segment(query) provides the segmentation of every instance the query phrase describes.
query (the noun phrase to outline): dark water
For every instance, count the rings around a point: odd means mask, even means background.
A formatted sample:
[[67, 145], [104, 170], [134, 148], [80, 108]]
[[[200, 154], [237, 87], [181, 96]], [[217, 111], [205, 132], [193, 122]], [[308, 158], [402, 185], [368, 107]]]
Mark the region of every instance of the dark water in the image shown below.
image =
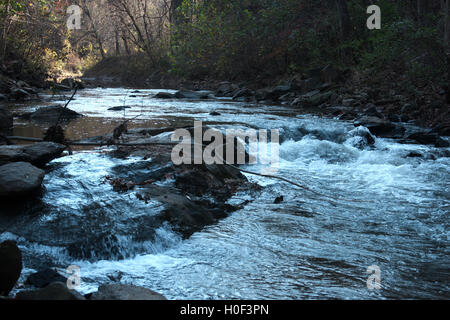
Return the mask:
[[[189, 125], [198, 120], [279, 129], [282, 137], [278, 174], [331, 197], [323, 197], [279, 181], [248, 175], [249, 179], [264, 187], [258, 194], [238, 194], [229, 202], [236, 203], [253, 200], [241, 210], [185, 240], [173, 232], [168, 225], [155, 226], [152, 219], [162, 208], [157, 201], [146, 203], [137, 201], [134, 193], [116, 194], [103, 178], [132, 167], [138, 172], [152, 161], [135, 158], [124, 160], [110, 158], [100, 150], [83, 151], [55, 160], [49, 165], [44, 183], [46, 189], [41, 202], [32, 208], [24, 208], [24, 214], [18, 217], [2, 218], [0, 227], [7, 230], [0, 234], [0, 239], [15, 238], [24, 252], [26, 268], [22, 277], [43, 266], [57, 266], [62, 272], [70, 265], [80, 265], [82, 280], [80, 291], [84, 293], [94, 291], [100, 283], [111, 282], [108, 276], [122, 274], [120, 282], [141, 285], [157, 291], [172, 299], [350, 299], [449, 298], [450, 278], [449, 257], [450, 167], [449, 151], [421, 145], [405, 145], [386, 139], [377, 139], [374, 148], [357, 149], [346, 135], [353, 128], [353, 124], [307, 115], [297, 115], [291, 109], [280, 106], [258, 106], [228, 101], [180, 101], [151, 99], [148, 95], [156, 91], [144, 90], [134, 98], [130, 98], [130, 89], [96, 89], [82, 91], [70, 105], [71, 109], [88, 116], [68, 124], [66, 128], [69, 138], [80, 138], [109, 132], [124, 118], [139, 117], [131, 122], [133, 127], [162, 127], [174, 125]], [[95, 242], [99, 235], [114, 236], [115, 252], [95, 253], [90, 260], [76, 260], [69, 255], [68, 246], [77, 241]], [[44, 126], [16, 122], [15, 135], [41, 136]], [[368, 290], [367, 283], [369, 266], [377, 266], [381, 273], [381, 290]], [[106, 111], [111, 106], [131, 105], [125, 112]], [[423, 158], [406, 157], [412, 150], [424, 154]], [[14, 112], [29, 110], [29, 106], [11, 106]], [[274, 198], [284, 195], [284, 203], [274, 205]], [[210, 111], [218, 111], [221, 116], [211, 117]]]

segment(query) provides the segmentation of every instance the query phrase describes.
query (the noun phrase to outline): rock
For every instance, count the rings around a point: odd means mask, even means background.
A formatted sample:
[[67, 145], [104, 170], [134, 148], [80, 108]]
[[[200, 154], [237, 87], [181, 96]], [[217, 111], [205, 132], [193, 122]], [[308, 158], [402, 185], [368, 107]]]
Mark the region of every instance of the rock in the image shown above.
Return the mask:
[[30, 95], [26, 90], [19, 88], [13, 88], [11, 91], [10, 95], [13, 99], [18, 100], [24, 100], [30, 97]]
[[341, 72], [337, 69], [330, 65], [328, 65], [323, 68], [323, 69], [320, 70], [320, 77], [322, 82], [329, 83], [333, 83], [339, 80]]
[[238, 89], [238, 86], [230, 83], [228, 82], [222, 82], [217, 89], [214, 94], [217, 97], [232, 97], [234, 92]]
[[267, 96], [266, 96], [264, 100], [274, 100], [274, 101], [278, 100], [281, 96], [286, 94], [290, 92], [292, 88], [291, 87], [290, 85], [280, 85], [282, 86], [278, 86], [269, 91]]
[[422, 158], [423, 156], [424, 155], [419, 152], [415, 151], [411, 151], [406, 157], [417, 158]]
[[58, 91], [70, 91], [73, 89], [69, 86], [63, 85], [62, 84], [54, 83], [52, 86], [52, 88]]
[[342, 104], [344, 105], [342, 106], [347, 106], [349, 107], [354, 106], [357, 102], [357, 100], [352, 98], [347, 98], [349, 99], [343, 99]]
[[406, 122], [410, 121], [410, 120], [409, 116], [405, 115], [401, 115], [400, 118], [401, 122]]
[[13, 288], [20, 276], [22, 269], [22, 257], [20, 249], [17, 246], [16, 242], [9, 240], [0, 243], [0, 296], [7, 296]]
[[209, 114], [212, 116], [218, 116], [222, 115], [218, 112], [214, 111]]
[[209, 99], [209, 95], [208, 93], [192, 91], [188, 90], [181, 90], [175, 93], [175, 97], [179, 99], [185, 99], [202, 100]]
[[358, 115], [353, 111], [348, 111], [350, 112], [346, 112], [342, 114], [339, 118], [339, 120], [348, 121], [354, 120], [356, 119]]
[[63, 276], [54, 270], [52, 269], [44, 269], [32, 274], [27, 278], [26, 283], [34, 286], [38, 288], [43, 288], [47, 286], [51, 283], [56, 282], [67, 283], [67, 278]]
[[366, 127], [362, 126], [360, 126], [356, 128], [347, 133], [346, 138], [346, 143], [347, 143], [357, 148], [362, 149], [367, 148], [365, 147], [372, 146], [375, 142], [375, 138]]
[[321, 87], [323, 83], [322, 82], [319, 75], [319, 77], [315, 77], [307, 79], [302, 82], [302, 92], [309, 92], [313, 90], [317, 89]]
[[107, 110], [109, 111], [121, 111], [131, 108], [130, 106], [118, 106], [116, 107], [112, 107]]
[[383, 116], [378, 110], [375, 104], [370, 103], [368, 104], [367, 104], [364, 111], [364, 115], [377, 117], [379, 118], [383, 118]]
[[52, 142], [41, 142], [30, 145], [24, 145], [0, 146], [0, 165], [2, 165], [13, 162], [29, 162], [34, 165], [39, 167], [43, 166], [54, 159], [60, 156], [63, 151], [65, 150], [66, 146]]
[[124, 273], [120, 271], [116, 271], [116, 272], [108, 274], [107, 273], [107, 277], [112, 281], [115, 282], [119, 282], [122, 278], [124, 274]]
[[118, 284], [109, 284], [105, 285], [101, 285], [96, 293], [95, 291], [90, 297], [90, 300], [167, 300], [164, 296], [151, 290], [145, 288], [132, 285]]
[[31, 120], [41, 122], [56, 122], [58, 119], [67, 121], [82, 117], [82, 115], [70, 109], [57, 105], [54, 106], [44, 107], [39, 108], [39, 109], [32, 113], [23, 115], [22, 118], [30, 119]]
[[74, 290], [68, 289], [66, 284], [61, 282], [54, 282], [41, 289], [30, 291], [22, 291], [17, 294], [16, 297], [17, 300], [86, 300], [81, 294]]
[[78, 89], [84, 89], [85, 87], [84, 83], [80, 80], [75, 79], [71, 78], [66, 78], [62, 80], [60, 84], [61, 85], [69, 89], [70, 90], [74, 89], [77, 85]]
[[279, 204], [283, 202], [284, 201], [284, 197], [282, 196], [277, 197], [274, 201], [274, 204]]
[[450, 123], [444, 123], [439, 125], [438, 125], [433, 128], [432, 131], [434, 133], [436, 133], [442, 136], [450, 136]]
[[251, 90], [247, 88], [243, 88], [238, 90], [234, 93], [232, 98], [234, 99], [232, 100], [237, 100], [239, 98], [245, 97], [244, 98], [253, 96], [254, 94], [255, 93]]
[[387, 117], [388, 120], [392, 122], [401, 122], [401, 120], [400, 116], [399, 116], [395, 114], [388, 114]]
[[435, 144], [435, 147], [440, 148], [445, 148], [450, 147], [450, 143], [446, 140], [445, 140], [440, 137], [438, 137]]
[[402, 109], [401, 110], [401, 114], [408, 114], [412, 112], [417, 111], [418, 107], [416, 104], [408, 104], [410, 103], [403, 105]]
[[0, 132], [2, 132], [6, 131], [12, 127], [13, 125], [13, 116], [8, 110], [1, 108], [0, 109]]
[[371, 133], [377, 136], [387, 135], [393, 132], [393, 130], [397, 127], [389, 121], [372, 116], [363, 116], [359, 118], [354, 122], [355, 126], [363, 126], [369, 129]]
[[419, 133], [415, 133], [408, 136], [407, 139], [416, 141], [417, 142], [421, 144], [431, 145], [435, 145], [435, 147], [448, 147], [450, 146], [449, 142], [441, 138], [438, 134], [431, 132], [417, 132]]
[[39, 169], [28, 163], [24, 162], [16, 162], [0, 166], [0, 197], [12, 197], [25, 196], [37, 190], [41, 186], [45, 173], [43, 170]]
[[315, 90], [305, 94], [300, 97], [300, 102], [309, 106], [318, 106], [326, 102], [331, 98], [332, 92], [327, 92], [321, 93], [320, 90]]
[[175, 95], [167, 92], [161, 92], [157, 93], [154, 97], [154, 98], [161, 99], [171, 99], [175, 98]]
[[0, 146], [3, 145], [13, 145], [13, 143], [5, 136], [1, 134], [1, 131], [0, 133]]

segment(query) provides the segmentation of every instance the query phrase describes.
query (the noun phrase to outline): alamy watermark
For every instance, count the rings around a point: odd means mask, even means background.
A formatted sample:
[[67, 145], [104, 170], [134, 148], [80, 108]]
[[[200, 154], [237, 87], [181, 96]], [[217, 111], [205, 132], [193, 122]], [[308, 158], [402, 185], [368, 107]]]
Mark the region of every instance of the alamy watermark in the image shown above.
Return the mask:
[[66, 14], [70, 15], [67, 20], [66, 24], [69, 30], [80, 30], [81, 28], [82, 10], [80, 6], [76, 5], [70, 5], [67, 9]]
[[[76, 5], [69, 5], [66, 12], [69, 16], [66, 23], [69, 30], [80, 30], [81, 28], [82, 14], [82, 10], [80, 6]], [[381, 29], [381, 8], [377, 5], [370, 5], [367, 9], [367, 14], [370, 14], [366, 24], [368, 29], [372, 30], [376, 29], [377, 30]]]
[[381, 288], [381, 271], [380, 267], [376, 265], [372, 265], [367, 268], [366, 273], [371, 275], [368, 278], [366, 283], [369, 290], [380, 290]]
[[381, 10], [379, 6], [375, 5], [372, 5], [367, 8], [367, 14], [371, 14], [367, 20], [367, 28], [370, 30], [378, 29], [377, 30], [381, 29]]
[[186, 129], [177, 129], [171, 137], [172, 142], [179, 142], [173, 149], [171, 155], [171, 160], [175, 165], [188, 164], [227, 164], [231, 165], [252, 164], [258, 164], [262, 165], [261, 174], [273, 174], [278, 171], [279, 163], [279, 133], [278, 129], [271, 129], [270, 131], [263, 129], [258, 130], [252, 129], [229, 129], [225, 130], [225, 136], [220, 130], [214, 129], [210, 129], [204, 130], [201, 121], [194, 121], [193, 138], [192, 132]]
[[81, 269], [79, 266], [75, 265], [70, 265], [66, 270], [66, 271], [69, 276], [66, 283], [68, 289], [70, 289], [70, 290], [79, 288], [81, 284]]

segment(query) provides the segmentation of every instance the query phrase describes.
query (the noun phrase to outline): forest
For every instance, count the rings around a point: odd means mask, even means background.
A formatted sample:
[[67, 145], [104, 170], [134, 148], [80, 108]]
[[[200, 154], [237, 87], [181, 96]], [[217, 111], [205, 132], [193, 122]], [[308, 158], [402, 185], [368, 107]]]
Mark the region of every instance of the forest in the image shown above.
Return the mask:
[[448, 254], [450, 151], [450, 0], [0, 0], [0, 300], [51, 300], [270, 299], [449, 299]]

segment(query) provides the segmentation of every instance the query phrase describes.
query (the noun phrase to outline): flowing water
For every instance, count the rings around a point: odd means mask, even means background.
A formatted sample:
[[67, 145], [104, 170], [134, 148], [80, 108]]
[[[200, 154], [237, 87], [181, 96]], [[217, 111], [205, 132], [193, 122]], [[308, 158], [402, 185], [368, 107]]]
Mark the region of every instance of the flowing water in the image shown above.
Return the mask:
[[[130, 125], [134, 127], [164, 127], [174, 125], [192, 125], [194, 120], [224, 124], [249, 125], [253, 127], [279, 129], [281, 134], [279, 175], [302, 184], [329, 197], [324, 197], [277, 180], [247, 175], [250, 180], [259, 183], [263, 188], [257, 193], [235, 195], [229, 202], [239, 204], [246, 200], [253, 200], [226, 218], [185, 240], [171, 230], [170, 225], [155, 225], [153, 217], [163, 209], [158, 202], [145, 203], [137, 200], [134, 193], [115, 193], [103, 177], [128, 172], [137, 175], [146, 170], [151, 159], [132, 158], [125, 160], [111, 158], [100, 150], [80, 150], [73, 155], [54, 160], [48, 166], [44, 184], [46, 189], [39, 203], [21, 204], [22, 215], [8, 215], [0, 219], [0, 240], [15, 239], [24, 253], [25, 268], [21, 280], [37, 269], [51, 266], [65, 270], [70, 264], [81, 267], [81, 293], [88, 293], [115, 277], [117, 281], [143, 286], [159, 292], [171, 299], [333, 299], [450, 298], [449, 218], [450, 206], [450, 149], [436, 149], [430, 146], [401, 144], [393, 140], [377, 138], [374, 147], [357, 149], [346, 134], [355, 127], [350, 123], [303, 114], [282, 106], [249, 105], [224, 99], [207, 101], [161, 100], [149, 97], [156, 90], [142, 90], [133, 97], [130, 89], [89, 89], [80, 92], [69, 108], [88, 116], [69, 123], [66, 128], [68, 136], [73, 139], [107, 133], [124, 118], [135, 118]], [[108, 251], [108, 241], [87, 260], [71, 258], [69, 243], [88, 245], [106, 239], [114, 243], [114, 250]], [[15, 135], [41, 136], [44, 127], [16, 120]], [[369, 266], [380, 268], [381, 290], [368, 290]], [[30, 106], [14, 105], [13, 112], [30, 111]], [[111, 106], [131, 106], [125, 111], [107, 111]], [[412, 151], [422, 153], [423, 157], [407, 157]], [[284, 196], [284, 202], [274, 205], [274, 198]], [[211, 117], [210, 111], [218, 111], [221, 116]]]

